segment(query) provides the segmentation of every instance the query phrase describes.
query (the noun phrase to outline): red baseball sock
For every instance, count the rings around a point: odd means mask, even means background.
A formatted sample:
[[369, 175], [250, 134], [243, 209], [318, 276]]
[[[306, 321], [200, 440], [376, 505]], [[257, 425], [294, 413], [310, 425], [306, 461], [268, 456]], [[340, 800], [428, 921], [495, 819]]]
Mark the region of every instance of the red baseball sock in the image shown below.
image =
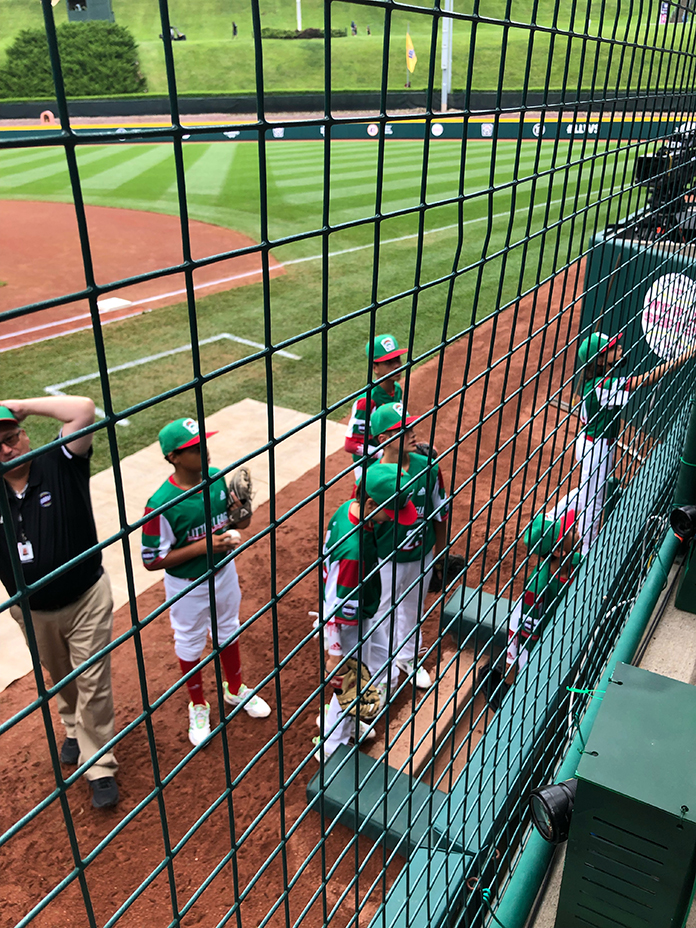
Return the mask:
[[[195, 705], [205, 705], [206, 701], [203, 693], [202, 674], [200, 670], [190, 677], [186, 683], [191, 702]], [[186, 661], [179, 658], [180, 667], [183, 675], [194, 668], [198, 663], [198, 661]]]
[[230, 693], [236, 696], [242, 683], [242, 676], [239, 643], [237, 639], [220, 652], [220, 657], [228, 684]]

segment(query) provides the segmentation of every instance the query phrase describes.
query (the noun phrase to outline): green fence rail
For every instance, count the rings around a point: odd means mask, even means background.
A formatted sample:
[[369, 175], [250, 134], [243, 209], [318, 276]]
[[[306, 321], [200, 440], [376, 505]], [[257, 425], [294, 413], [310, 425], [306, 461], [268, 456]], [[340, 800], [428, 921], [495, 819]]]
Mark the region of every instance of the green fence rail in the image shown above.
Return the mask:
[[[652, 589], [665, 540], [696, 383], [696, 210], [695, 25], [685, 4], [470, 0], [458, 4], [316, 3], [307, 9], [329, 36], [333, 21], [370, 11], [379, 111], [343, 115], [332, 106], [337, 77], [332, 39], [302, 42], [300, 54], [324, 56], [324, 110], [292, 117], [267, 110], [268, 40], [260, 39], [265, 6], [252, 0], [255, 113], [208, 122], [180, 116], [177, 81], [186, 51], [172, 46], [168, 0], [157, 2], [169, 104], [167, 124], [87, 123], [70, 114], [50, 0], [41, 0], [58, 123], [0, 126], [0, 210], [12, 219], [0, 298], [0, 355], [8, 416], [0, 410], [0, 569], [9, 591], [0, 609], [0, 634], [22, 625], [33, 671], [0, 692], [2, 903], [8, 925], [95, 926], [488, 926], [499, 913], [523, 925], [528, 903], [515, 889], [529, 868], [528, 792], [568, 767], [568, 754], [642, 589]], [[226, 484], [241, 467], [250, 468], [263, 498], [235, 548], [223, 543]], [[100, 557], [124, 577], [112, 632], [108, 606], [98, 624], [103, 643], [79, 646], [75, 631], [96, 609], [74, 605], [97, 591]], [[424, 111], [391, 111], [386, 102], [405, 79], [407, 31], [427, 76]], [[93, 500], [108, 485], [111, 530], [90, 534], [85, 483], [41, 483], [52, 474], [78, 470], [91, 452]], [[442, 108], [442, 29], [467, 50], [465, 87]], [[175, 482], [163, 483], [156, 442], [166, 422], [197, 419], [201, 434], [174, 445]], [[375, 434], [375, 407], [403, 398], [382, 432]], [[210, 729], [189, 729], [189, 705], [208, 708]], [[416, 530], [394, 528], [392, 508], [410, 516], [419, 508]], [[484, 112], [471, 100], [496, 85], [495, 104]], [[338, 685], [351, 660], [358, 676], [355, 691]], [[222, 438], [233, 448], [227, 460], [206, 459]], [[7, 646], [10, 666], [21, 661], [22, 642]], [[240, 649], [247, 701], [237, 697]], [[194, 506], [200, 523], [180, 526]], [[66, 499], [64, 524], [50, 521]], [[445, 572], [432, 574], [433, 547]], [[378, 363], [402, 346], [393, 366]]]

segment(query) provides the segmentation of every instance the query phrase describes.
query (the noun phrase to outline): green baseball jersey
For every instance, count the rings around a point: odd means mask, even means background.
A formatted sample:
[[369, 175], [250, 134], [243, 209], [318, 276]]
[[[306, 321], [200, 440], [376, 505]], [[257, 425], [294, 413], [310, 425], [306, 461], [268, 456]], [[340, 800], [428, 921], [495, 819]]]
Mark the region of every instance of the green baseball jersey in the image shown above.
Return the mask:
[[[172, 549], [178, 549], [205, 538], [208, 525], [205, 514], [203, 489], [143, 524], [141, 554], [145, 566], [157, 566]], [[225, 481], [222, 477], [210, 484], [211, 528], [214, 533], [221, 533], [229, 524], [226, 508], [227, 496]], [[145, 515], [180, 496], [183, 491], [175, 482], [172, 474], [150, 498], [146, 504]], [[207, 557], [205, 553], [175, 567], [167, 568], [167, 572], [177, 577], [195, 580], [207, 570]], [[226, 555], [222, 552], [214, 556], [214, 565], [218, 564]], [[217, 468], [208, 467], [211, 478], [220, 472]]]
[[377, 550], [373, 531], [367, 524], [362, 533], [362, 566], [361, 570], [360, 532], [354, 530], [358, 522], [350, 513], [351, 501], [347, 501], [336, 512], [329, 523], [324, 542], [323, 588], [324, 612], [326, 618], [334, 617], [337, 623], [356, 625], [361, 611], [363, 619], [374, 617], [379, 605], [381, 593], [379, 572], [360, 583], [377, 565]]
[[372, 444], [372, 437], [369, 431], [369, 418], [374, 409], [386, 403], [395, 402], [401, 402], [403, 393], [400, 383], [395, 382], [393, 395], [389, 394], [382, 385], [377, 385], [372, 388], [370, 395], [370, 407], [368, 411], [367, 394], [359, 396], [353, 404], [345, 441], [345, 450], [351, 452], [356, 463], [364, 453], [374, 454], [377, 446]]
[[420, 561], [425, 550], [426, 554], [432, 550], [435, 544], [435, 530], [433, 521], [443, 521], [447, 518], [448, 512], [444, 483], [438, 464], [431, 464], [426, 456], [411, 452], [409, 458], [409, 471], [404, 473], [402, 484], [409, 489], [410, 497], [418, 512], [418, 520], [412, 525], [406, 526], [389, 522], [375, 525], [375, 533], [379, 557], [383, 559], [388, 557], [396, 548], [395, 559], [396, 563]]
[[559, 560], [544, 560], [532, 573], [526, 585], [522, 600], [522, 620], [519, 631], [520, 639], [520, 646], [529, 649], [538, 641], [545, 627], [554, 616], [571, 580], [574, 572], [582, 559], [580, 552], [573, 552], [571, 566], [567, 577], [561, 578]]
[[629, 402], [631, 379], [601, 376], [589, 381], [583, 386], [583, 399], [580, 416], [586, 435], [592, 439], [604, 438], [611, 442], [617, 439], [621, 426], [620, 411]]

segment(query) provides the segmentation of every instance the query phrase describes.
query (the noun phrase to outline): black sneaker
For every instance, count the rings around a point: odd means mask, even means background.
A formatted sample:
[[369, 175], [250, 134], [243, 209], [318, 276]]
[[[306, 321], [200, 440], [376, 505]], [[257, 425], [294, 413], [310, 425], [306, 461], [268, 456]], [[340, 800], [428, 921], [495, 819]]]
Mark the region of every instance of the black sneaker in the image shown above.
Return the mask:
[[512, 685], [503, 681], [502, 673], [496, 668], [491, 668], [489, 662], [475, 670], [474, 688], [479, 684], [482, 684], [480, 692], [483, 694], [489, 707], [496, 711], [499, 709], [505, 696]]
[[119, 797], [119, 790], [115, 778], [110, 776], [88, 781], [92, 792], [92, 805], [94, 808], [101, 809], [114, 807], [118, 803]]
[[66, 738], [60, 751], [60, 760], [61, 764], [66, 764], [70, 767], [75, 767], [80, 757], [80, 746], [77, 742], [77, 738]]
[[74, 766], [78, 764], [79, 756], [80, 752], [78, 742], [76, 738], [66, 737], [61, 748], [60, 755], [60, 762], [65, 765], [69, 765]]

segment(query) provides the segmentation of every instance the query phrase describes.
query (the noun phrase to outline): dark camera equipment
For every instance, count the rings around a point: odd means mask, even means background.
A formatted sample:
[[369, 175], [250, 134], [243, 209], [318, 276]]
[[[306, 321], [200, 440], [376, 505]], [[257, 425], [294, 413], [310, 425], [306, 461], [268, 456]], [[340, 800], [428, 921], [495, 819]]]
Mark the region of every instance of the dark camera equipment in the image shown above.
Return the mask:
[[670, 515], [670, 524], [674, 533], [681, 542], [689, 542], [696, 534], [696, 506], [692, 505], [686, 505], [673, 509]]
[[577, 787], [577, 779], [573, 778], [560, 783], [543, 786], [531, 791], [529, 802], [533, 823], [542, 838], [551, 844], [556, 845], [567, 840]]
[[650, 241], [658, 238], [682, 243], [696, 240], [696, 128], [695, 123], [686, 123], [670, 136], [650, 154], [639, 156], [635, 160], [633, 182], [647, 189], [647, 202], [643, 208], [609, 229], [622, 237]]

